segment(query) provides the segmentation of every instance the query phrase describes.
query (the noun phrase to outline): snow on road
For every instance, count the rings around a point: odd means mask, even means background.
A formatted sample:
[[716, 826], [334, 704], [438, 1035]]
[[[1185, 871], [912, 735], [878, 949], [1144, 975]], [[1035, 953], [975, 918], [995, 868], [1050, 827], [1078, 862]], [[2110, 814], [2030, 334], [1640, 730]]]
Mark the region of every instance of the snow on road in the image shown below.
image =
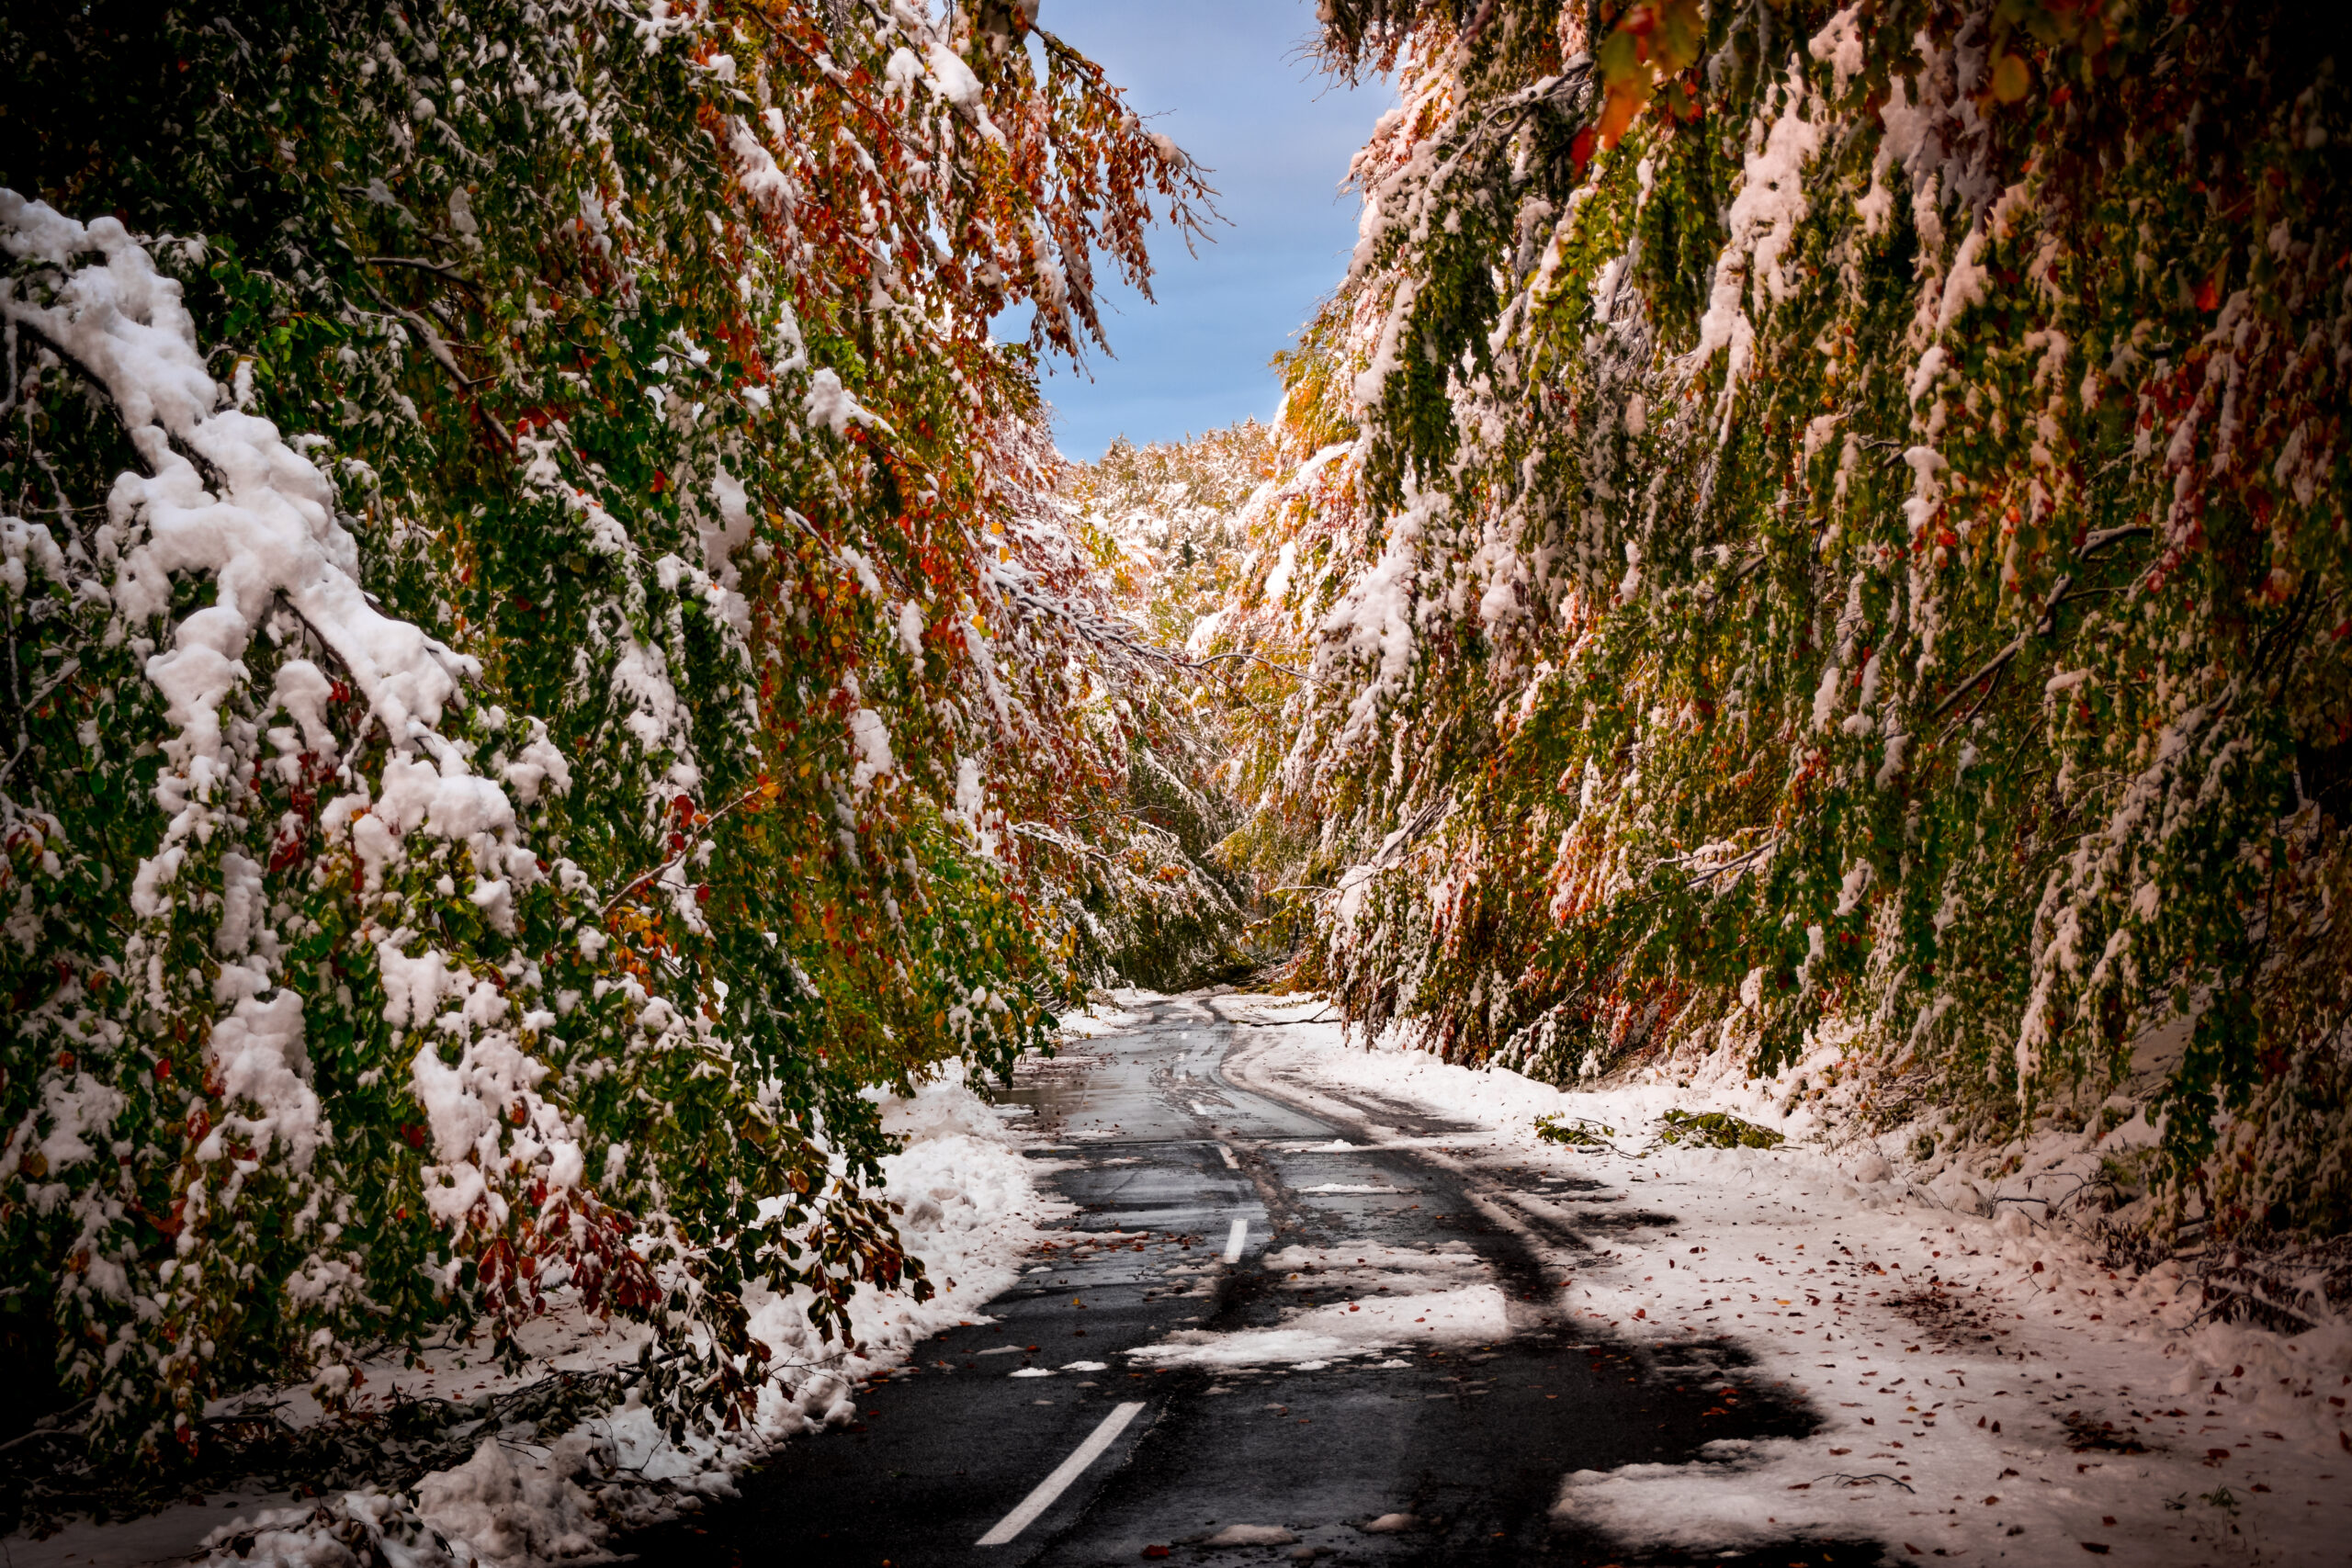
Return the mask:
[[[1737, 1072], [1566, 1092], [1511, 1073], [1451, 1066], [1426, 1054], [1347, 1042], [1335, 1022], [1246, 1030], [1246, 1071], [1317, 1108], [1317, 1090], [1440, 1116], [1476, 1130], [1465, 1137], [1394, 1143], [1443, 1145], [1503, 1202], [1566, 1218], [1577, 1203], [1521, 1194], [1543, 1176], [1599, 1178], [1623, 1197], [1615, 1205], [1673, 1216], [1655, 1226], [1589, 1228], [1600, 1254], [1565, 1254], [1559, 1312], [1655, 1348], [1664, 1364], [1678, 1343], [1727, 1337], [1753, 1351], [1761, 1376], [1804, 1398], [1824, 1418], [1812, 1438], [1712, 1445], [1705, 1461], [1564, 1476], [1557, 1511], [1634, 1542], [1725, 1551], [1803, 1534], [1881, 1536], [1897, 1554], [2033, 1562], [2103, 1554], [2142, 1563], [2341, 1563], [2352, 1518], [2352, 1327], [2334, 1325], [2291, 1337], [2244, 1325], [2198, 1322], [2199, 1301], [2169, 1266], [2139, 1277], [2101, 1265], [2089, 1240], [2043, 1202], [1996, 1202], [1976, 1183], [1913, 1186], [1874, 1143], [1832, 1149], [1803, 1108], [1783, 1116], [1782, 1086]], [[1727, 1111], [1787, 1134], [1780, 1148], [1691, 1148], [1656, 1142], [1657, 1119], [1669, 1109]], [[1613, 1130], [1615, 1151], [1566, 1148], [1537, 1137], [1537, 1115], [1575, 1117]], [[1261, 1026], [1315, 1010], [1272, 998], [1224, 998], [1220, 1010]], [[1304, 1336], [1329, 1318], [1295, 1314], [1281, 1332]]]
[[1138, 1363], [1235, 1367], [1286, 1364], [1307, 1370], [1405, 1345], [1489, 1343], [1510, 1332], [1504, 1292], [1466, 1245], [1428, 1252], [1356, 1244], [1336, 1253], [1320, 1247], [1291, 1247], [1265, 1256], [1263, 1266], [1279, 1278], [1311, 1271], [1319, 1285], [1347, 1299], [1320, 1305], [1285, 1309], [1279, 1325], [1225, 1332], [1182, 1330], [1132, 1353]]

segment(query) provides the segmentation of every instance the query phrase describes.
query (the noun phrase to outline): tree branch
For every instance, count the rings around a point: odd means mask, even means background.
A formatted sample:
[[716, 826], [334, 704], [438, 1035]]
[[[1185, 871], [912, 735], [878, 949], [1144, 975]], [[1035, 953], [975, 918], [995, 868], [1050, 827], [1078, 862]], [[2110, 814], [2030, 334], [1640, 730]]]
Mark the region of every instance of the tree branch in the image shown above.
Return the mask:
[[607, 902], [600, 912], [600, 919], [608, 918], [621, 904], [684, 862], [706, 838], [721, 818], [763, 794], [763, 785], [754, 785], [712, 813], [691, 834], [684, 844], [667, 860], [633, 879]]
[[[1197, 670], [1220, 661], [1233, 660], [1250, 660], [1312, 685], [1323, 684], [1302, 671], [1275, 662], [1254, 653], [1243, 651], [1213, 655], [1198, 660], [1187, 660], [1169, 656], [1170, 662], [1181, 668]], [[1148, 656], [1156, 650], [1145, 649]]]
[[449, 265], [425, 258], [377, 255], [356, 257], [362, 265], [400, 267], [425, 272], [458, 285], [478, 296], [481, 293], [481, 287]]

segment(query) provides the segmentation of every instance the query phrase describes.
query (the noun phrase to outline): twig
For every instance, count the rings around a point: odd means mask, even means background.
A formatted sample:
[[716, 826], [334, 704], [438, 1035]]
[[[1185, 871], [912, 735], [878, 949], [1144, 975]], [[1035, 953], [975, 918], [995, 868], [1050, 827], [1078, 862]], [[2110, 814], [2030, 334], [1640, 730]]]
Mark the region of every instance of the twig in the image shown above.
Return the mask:
[[496, 378], [488, 376], [477, 378], [468, 376], [458, 363], [447, 344], [438, 332], [422, 313], [400, 306], [390, 305], [379, 298], [378, 302], [413, 325], [423, 337], [429, 354], [458, 383], [460, 390], [469, 392], [476, 387]]
[[1007, 831], [1039, 841], [1083, 857], [1098, 861], [1115, 871], [1118, 863], [1112, 856], [1069, 837], [1044, 824], [1024, 821], [1009, 823]]
[[1182, 670], [1203, 670], [1211, 664], [1230, 660], [1249, 660], [1312, 685], [1321, 684], [1306, 673], [1247, 651], [1223, 653], [1193, 660], [1138, 640], [1130, 631], [1115, 623], [1000, 575], [993, 579], [994, 586], [1017, 607], [1034, 614], [1055, 616], [1067, 623], [1086, 643], [1118, 655]]
[[424, 258], [381, 255], [356, 257], [362, 265], [401, 267], [425, 272], [458, 284], [479, 296], [481, 291], [480, 287], [450, 265]]
[[1996, 679], [2033, 637], [2045, 636], [2053, 624], [2054, 612], [2064, 603], [2074, 580], [2071, 574], [2062, 574], [2045, 599], [2030, 630], [2021, 633], [1945, 696], [1928, 715], [1930, 722], [1939, 718], [1981, 682]]
[[[1741, 871], [1777, 848], [1781, 836], [1776, 832], [1760, 843], [1731, 859], [1712, 866], [1701, 868], [1686, 886], [1686, 891], [1713, 882], [1715, 878]], [[1671, 857], [1658, 863], [1661, 868], [1693, 864], [1696, 858], [1696, 851], [1690, 855]]]
[[1422, 807], [1406, 824], [1390, 834], [1368, 861], [1342, 869], [1340, 886], [1330, 887], [1286, 885], [1271, 891], [1299, 891], [1317, 894], [1329, 898], [1345, 890], [1347, 876], [1361, 871], [1367, 881], [1386, 869], [1422, 837], [1450, 818], [1455, 801], [1451, 791]]
[[1610, 1152], [1630, 1159], [1637, 1159], [1645, 1156], [1620, 1148], [1609, 1138], [1589, 1131], [1593, 1124], [1579, 1118], [1574, 1120], [1572, 1129], [1577, 1135], [1571, 1138], [1554, 1138], [1547, 1135], [1546, 1127], [1571, 1130], [1557, 1118], [1538, 1117], [1537, 1122], [1537, 1135], [1548, 1143], [1572, 1149], [1605, 1148]]
[[[52, 333], [42, 321], [25, 311], [6, 310], [5, 319], [10, 330], [21, 330], [54, 354], [62, 364], [83, 378], [90, 387], [98, 390], [128, 437], [135, 434], [119, 404], [111, 386]], [[192, 456], [191, 462], [202, 471], [217, 493], [226, 493], [226, 487], [216, 469], [201, 456]], [[141, 469], [149, 468], [143, 454], [137, 453], [137, 442], [133, 440], [134, 454]]]
[[[1304, 672], [1250, 652], [1240, 651], [1213, 655], [1198, 660], [1187, 660], [1169, 656], [1169, 661], [1178, 667], [1187, 669], [1204, 669], [1209, 664], [1230, 660], [1245, 660], [1253, 661], [1312, 685], [1323, 684]], [[1141, 650], [1152, 657], [1158, 651], [1147, 649]]]
[[1828, 1472], [1815, 1478], [1815, 1482], [1835, 1480], [1849, 1486], [1865, 1482], [1885, 1481], [1899, 1486], [1906, 1492], [1916, 1495], [1915, 1488], [1895, 1476], [1883, 1472], [1871, 1472], [1863, 1474], [1850, 1474], [1844, 1472]]
[[[2074, 573], [2061, 574], [2046, 596], [2031, 627], [2015, 638], [1945, 696], [1928, 715], [1929, 721], [1939, 719], [1980, 682], [1997, 678], [2033, 637], [2049, 637], [2054, 629], [2056, 611], [2072, 599], [2083, 597], [2102, 590], [2074, 588]], [[2080, 565], [2109, 546], [2127, 538], [2149, 536], [2152, 530], [2144, 525], [2129, 525], [2094, 532], [2086, 537], [2077, 558]]]
[[72, 1437], [80, 1435], [65, 1426], [65, 1421], [96, 1404], [94, 1398], [86, 1399], [55, 1415], [51, 1425], [33, 1428], [0, 1444], [0, 1453], [38, 1438], [54, 1437]]
[[2153, 531], [2148, 525], [2126, 525], [2111, 528], [2094, 531], [2086, 536], [2080, 555], [2085, 558], [2124, 538], [2149, 536]]
[[762, 786], [754, 785], [708, 816], [687, 839], [686, 842], [665, 862], [642, 874], [623, 887], [602, 909], [600, 919], [608, 918], [619, 905], [684, 861], [722, 818], [763, 794]]

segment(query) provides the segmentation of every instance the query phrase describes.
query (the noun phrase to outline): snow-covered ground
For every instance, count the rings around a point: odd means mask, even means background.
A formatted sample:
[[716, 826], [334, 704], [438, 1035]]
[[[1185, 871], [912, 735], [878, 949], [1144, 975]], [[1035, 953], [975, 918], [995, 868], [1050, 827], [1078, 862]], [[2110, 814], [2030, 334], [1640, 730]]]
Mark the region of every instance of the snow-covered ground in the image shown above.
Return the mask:
[[[2102, 1266], [2088, 1237], [2044, 1201], [2100, 1156], [2099, 1140], [2049, 1139], [2026, 1150], [2018, 1169], [1990, 1190], [1954, 1168], [1916, 1186], [1899, 1167], [1900, 1134], [1828, 1147], [1829, 1130], [1789, 1100], [1792, 1079], [1750, 1079], [1736, 1066], [1568, 1092], [1510, 1073], [1450, 1066], [1425, 1054], [1345, 1041], [1336, 1022], [1249, 1030], [1249, 1077], [1310, 1099], [1317, 1086], [1376, 1094], [1481, 1129], [1444, 1146], [1475, 1169], [1597, 1176], [1676, 1224], [1612, 1236], [1600, 1255], [1570, 1255], [1559, 1307], [1617, 1334], [1668, 1348], [1689, 1337], [1728, 1337], [1752, 1348], [1763, 1375], [1807, 1400], [1825, 1423], [1810, 1438], [1714, 1445], [1704, 1462], [1565, 1476], [1557, 1510], [1635, 1542], [1728, 1550], [1797, 1534], [1882, 1536], [1894, 1553], [2046, 1562], [2093, 1554], [2147, 1563], [2342, 1563], [2352, 1538], [2352, 1327], [2339, 1323], [2293, 1337], [2199, 1319], [2199, 1296], [2169, 1264], [2139, 1277]], [[1657, 1140], [1658, 1118], [1668, 1110], [1730, 1112], [1786, 1135], [1778, 1148], [1691, 1148]], [[1589, 1123], [1615, 1148], [1567, 1148], [1537, 1136], [1538, 1115]], [[1290, 999], [1227, 998], [1219, 1010], [1261, 1023], [1316, 1012]], [[2127, 1122], [2107, 1137], [2127, 1141], [2145, 1132]]]
[[[2101, 1266], [2091, 1241], [2044, 1199], [2071, 1188], [2108, 1145], [2144, 1135], [2130, 1122], [2096, 1140], [2045, 1139], [1997, 1184], [1902, 1164], [1908, 1135], [1837, 1140], [1783, 1080], [1749, 1079], [1733, 1065], [1574, 1092], [1344, 1038], [1312, 1002], [1224, 996], [1216, 1010], [1250, 1021], [1231, 1069], [1315, 1108], [1321, 1095], [1373, 1096], [1468, 1126], [1459, 1136], [1398, 1138], [1540, 1218], [1543, 1174], [1596, 1177], [1674, 1225], [1611, 1233], [1600, 1252], [1560, 1254], [1557, 1311], [1657, 1348], [1726, 1337], [1750, 1348], [1758, 1365], [1725, 1382], [1770, 1378], [1822, 1414], [1811, 1438], [1713, 1445], [1702, 1461], [1563, 1476], [1558, 1510], [1632, 1542], [1726, 1551], [1797, 1535], [1883, 1537], [1894, 1553], [2032, 1562], [2098, 1553], [2148, 1563], [2341, 1563], [2352, 1532], [2352, 1328], [2337, 1323], [2295, 1337], [2199, 1319], [2199, 1297], [2169, 1266], [2137, 1278]], [[769, 1444], [849, 1416], [851, 1388], [940, 1328], [980, 1318], [1062, 1210], [1036, 1183], [1050, 1167], [1023, 1153], [1023, 1126], [949, 1078], [885, 1108], [906, 1149], [888, 1163], [888, 1189], [940, 1293], [927, 1304], [875, 1293], [858, 1299], [854, 1352], [817, 1346], [793, 1297], [755, 1298], [752, 1332], [777, 1348], [782, 1379], [763, 1396], [755, 1431], [673, 1446], [628, 1403], [548, 1445], [485, 1428], [473, 1456], [399, 1495], [218, 1496], [134, 1521], [6, 1540], [8, 1568], [127, 1568], [191, 1557], [352, 1568], [374, 1543], [392, 1568], [518, 1567], [597, 1554], [616, 1529], [728, 1493], [730, 1474]], [[1223, 1335], [1182, 1331], [1136, 1353], [1140, 1362], [1296, 1370], [1436, 1341], [1493, 1341], [1522, 1312], [1459, 1244], [1328, 1258], [1296, 1246], [1264, 1260], [1364, 1298], [1301, 1305], [1273, 1328]], [[514, 1386], [456, 1345], [406, 1367], [371, 1368], [370, 1392], [469, 1400]], [[1655, 1134], [1666, 1111], [1725, 1111], [1786, 1134], [1777, 1149], [1667, 1145]], [[634, 1355], [627, 1330], [572, 1321], [542, 1329], [556, 1365], [593, 1371]], [[1587, 1124], [1612, 1147], [1568, 1148], [1537, 1136], [1538, 1116]], [[1136, 1020], [1110, 1007], [1070, 1021], [1073, 1038], [1107, 1034]]]
[[[885, 1124], [906, 1146], [885, 1162], [888, 1195], [901, 1204], [908, 1249], [922, 1258], [937, 1294], [921, 1304], [898, 1292], [861, 1292], [852, 1306], [855, 1349], [821, 1343], [808, 1325], [805, 1293], [751, 1293], [752, 1335], [775, 1348], [778, 1379], [762, 1393], [757, 1419], [745, 1433], [672, 1444], [634, 1396], [547, 1445], [519, 1432], [485, 1429], [470, 1460], [424, 1477], [409, 1495], [366, 1491], [316, 1500], [227, 1493], [117, 1524], [74, 1523], [41, 1540], [21, 1534], [0, 1540], [9, 1568], [133, 1568], [205, 1554], [223, 1562], [352, 1568], [375, 1543], [393, 1568], [436, 1568], [478, 1561], [510, 1568], [596, 1555], [614, 1529], [644, 1522], [730, 1491], [729, 1475], [771, 1444], [851, 1416], [853, 1384], [901, 1360], [922, 1338], [968, 1319], [1009, 1284], [1060, 1204], [1037, 1185], [1049, 1167], [1024, 1155], [1019, 1128], [951, 1075], [884, 1105]], [[506, 1393], [550, 1370], [597, 1371], [633, 1360], [640, 1336], [627, 1325], [549, 1315], [529, 1342], [541, 1362], [519, 1380], [485, 1362], [481, 1345], [443, 1345], [407, 1367], [389, 1358], [368, 1368], [367, 1396], [470, 1400]], [[251, 1403], [272, 1404], [296, 1425], [320, 1418], [318, 1408], [299, 1390], [256, 1392]], [[1102, 1032], [1105, 1021], [1090, 1013], [1076, 1021], [1075, 1032]]]

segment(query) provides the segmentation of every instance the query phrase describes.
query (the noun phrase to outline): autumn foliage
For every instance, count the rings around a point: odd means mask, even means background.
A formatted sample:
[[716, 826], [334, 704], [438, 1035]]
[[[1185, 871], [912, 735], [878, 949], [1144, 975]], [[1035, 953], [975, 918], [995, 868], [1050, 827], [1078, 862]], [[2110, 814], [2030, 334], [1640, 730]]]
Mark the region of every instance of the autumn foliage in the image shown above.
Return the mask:
[[2089, 1205], [2120, 1227], [2181, 1240], [2339, 1230], [2352, 1220], [2352, 990], [2341, 908], [2351, 884], [2352, 622], [2345, 54], [2315, 10], [2105, 1], [1632, 6], [1333, 0], [1325, 45], [1337, 70], [1393, 69], [1400, 96], [1353, 164], [1366, 219], [1346, 282], [1285, 363], [1290, 473], [1252, 506], [1254, 564], [1216, 642], [1312, 671], [1253, 692], [1247, 845], [1295, 908], [1307, 980], [1330, 987], [1358, 1023], [1561, 1080], [1726, 1050], [1860, 1128], [1911, 1127], [1921, 1160], [1998, 1167], [2052, 1131], [2098, 1143], [2129, 1122]]
[[[928, 1288], [872, 1188], [885, 1144], [869, 1091], [950, 1065], [1001, 1071], [1115, 960], [1074, 935], [1068, 859], [1126, 847], [1091, 803], [1126, 796], [1130, 727], [1084, 691], [1117, 660], [1102, 580], [1051, 500], [1059, 468], [1041, 428], [1033, 356], [1097, 342], [1100, 272], [1148, 281], [1147, 227], [1196, 223], [1205, 189], [1181, 151], [1145, 130], [1094, 65], [1008, 14], [829, 2], [224, 4], [16, 8], [0, 24], [0, 307], [6, 314], [0, 457], [7, 628], [0, 863], [0, 1236], [9, 1366], [89, 1404], [99, 1448], [170, 1455], [197, 1443], [207, 1400], [254, 1382], [307, 1379], [330, 1402], [363, 1397], [360, 1350], [470, 1328], [519, 1363], [518, 1326], [554, 1304], [649, 1325], [639, 1391], [666, 1421], [737, 1418], [773, 1353], [744, 1332], [747, 1287], [797, 1292], [818, 1328], [839, 1332], [852, 1291]], [[991, 316], [1034, 304], [1034, 349], [991, 343]]]

